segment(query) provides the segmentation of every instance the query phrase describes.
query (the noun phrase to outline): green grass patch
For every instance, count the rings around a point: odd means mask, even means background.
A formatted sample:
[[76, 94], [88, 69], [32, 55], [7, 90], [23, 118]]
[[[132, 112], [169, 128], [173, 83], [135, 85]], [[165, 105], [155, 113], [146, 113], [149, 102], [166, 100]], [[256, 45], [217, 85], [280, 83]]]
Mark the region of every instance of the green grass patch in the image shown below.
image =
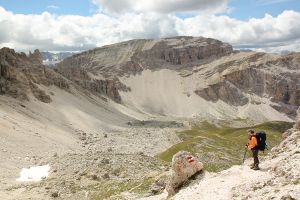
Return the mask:
[[89, 199], [94, 200], [100, 200], [107, 199], [113, 196], [118, 195], [123, 192], [126, 191], [130, 191], [134, 192], [138, 194], [143, 194], [147, 192], [149, 190], [150, 186], [153, 182], [154, 181], [152, 177], [145, 177], [144, 179], [140, 180], [133, 180], [123, 181], [125, 180], [119, 181], [113, 180], [105, 182], [94, 184], [96, 185], [90, 185], [88, 189], [92, 192], [91, 193], [89, 197]]
[[[182, 142], [176, 144], [165, 151], [157, 155], [159, 159], [170, 162], [174, 154], [181, 150], [185, 150], [197, 155], [204, 164], [206, 171], [218, 171], [223, 170], [237, 164], [241, 164], [245, 145], [247, 142], [247, 130], [250, 128], [255, 129], [255, 131], [264, 130], [267, 134], [267, 142], [270, 149], [276, 145], [279, 144], [282, 139], [281, 135], [286, 130], [292, 127], [292, 123], [284, 122], [268, 122], [251, 127], [233, 128], [226, 125], [218, 126], [207, 122], [203, 122], [190, 130], [187, 130], [177, 133], [182, 140]], [[261, 151], [259, 155], [264, 155]]]

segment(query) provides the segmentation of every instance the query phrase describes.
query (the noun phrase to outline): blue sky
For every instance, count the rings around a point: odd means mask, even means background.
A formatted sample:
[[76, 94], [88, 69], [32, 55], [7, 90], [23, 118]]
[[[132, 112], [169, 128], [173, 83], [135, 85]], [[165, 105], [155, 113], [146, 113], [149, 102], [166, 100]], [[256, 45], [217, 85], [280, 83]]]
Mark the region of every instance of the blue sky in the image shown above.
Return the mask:
[[[39, 14], [45, 11], [55, 14], [60, 15], [74, 15], [89, 16], [97, 12], [98, 12], [99, 8], [90, 0], [0, 0], [0, 5], [6, 9], [15, 13], [24, 14]], [[285, 10], [292, 10], [300, 12], [300, 0], [232, 0], [229, 2], [229, 6], [230, 10], [229, 13], [224, 13], [219, 15], [227, 15], [234, 18], [241, 20], [247, 20], [251, 18], [259, 18], [263, 17], [267, 13], [276, 16], [281, 13]], [[183, 18], [191, 16], [190, 14], [178, 14], [177, 16], [183, 17]]]
[[23, 51], [33, 50], [37, 48], [41, 50], [58, 51], [80, 51], [127, 40], [136, 39], [171, 37], [181, 35], [211, 37], [231, 44], [236, 48], [250, 48], [254, 50], [271, 52], [294, 51], [300, 51], [300, 0], [171, 0], [0, 0], [0, 47], [8, 47]]
[[294, 10], [299, 12], [300, 10], [300, 1], [298, 0], [266, 0], [234, 0], [230, 2], [229, 6], [233, 8], [233, 12], [228, 15], [230, 16], [237, 19], [246, 20], [250, 18], [260, 18], [262, 17], [267, 13], [273, 16], [276, 16], [281, 13], [285, 10]]
[[87, 16], [93, 14], [93, 12], [97, 11], [97, 8], [95, 4], [88, 0], [0, 0], [0, 6], [15, 13], [24, 14], [39, 14], [45, 11], [61, 15], [67, 15], [67, 14]]

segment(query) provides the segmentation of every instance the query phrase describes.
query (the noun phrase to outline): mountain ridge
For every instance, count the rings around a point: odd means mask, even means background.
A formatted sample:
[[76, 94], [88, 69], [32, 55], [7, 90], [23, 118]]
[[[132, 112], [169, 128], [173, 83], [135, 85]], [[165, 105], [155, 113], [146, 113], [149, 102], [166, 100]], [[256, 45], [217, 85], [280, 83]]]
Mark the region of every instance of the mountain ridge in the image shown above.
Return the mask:
[[[125, 197], [129, 192], [129, 199], [145, 196], [152, 184], [158, 178], [163, 183], [170, 163], [158, 159], [157, 155], [182, 142], [188, 135], [180, 137], [176, 132], [194, 128], [202, 122], [207, 122], [216, 126], [226, 125], [236, 129], [272, 121], [284, 121], [289, 122], [294, 119], [294, 109], [298, 103], [299, 53], [283, 56], [253, 52], [234, 52], [231, 46], [216, 40], [203, 38], [179, 37], [154, 41], [148, 40], [127, 42], [107, 47], [98, 54], [96, 49], [68, 58], [53, 69], [41, 64], [41, 53], [37, 50], [27, 56], [23, 53], [16, 53], [13, 49], [4, 48], [0, 50], [0, 132], [1, 139], [0, 158], [5, 165], [0, 165], [0, 198], [5, 199], [52, 199], [52, 195], [65, 199], [100, 199]], [[45, 165], [50, 167], [49, 177], [37, 183], [21, 183], [17, 181], [19, 172], [27, 167]], [[264, 85], [251, 88], [256, 80]], [[196, 137], [193, 145], [200, 145]], [[273, 87], [266, 87], [268, 81]], [[204, 138], [204, 142], [209, 142], [209, 138]], [[288, 91], [289, 99], [284, 96]]]
[[[265, 104], [264, 98], [269, 99], [269, 103], [271, 107], [291, 117], [295, 117], [295, 110], [300, 104], [300, 83], [298, 79], [300, 66], [300, 53], [292, 53], [284, 56], [255, 52], [243, 52], [233, 51], [232, 46], [217, 40], [201, 37], [197, 38], [193, 37], [177, 37], [171, 38], [152, 40], [133, 40], [106, 46], [78, 54], [63, 61], [57, 66], [56, 71], [64, 76], [71, 78], [84, 87], [93, 91], [98, 91], [119, 103], [127, 104], [134, 104], [134, 102], [128, 102], [128, 98], [134, 98], [130, 94], [132, 87], [125, 81], [142, 75], [148, 70], [154, 73], [159, 71], [168, 70], [172, 73], [178, 73], [182, 78], [182, 82], [190, 82], [190, 87], [194, 87], [194, 91], [180, 91], [180, 93], [195, 94], [209, 102], [217, 102], [222, 101], [229, 105], [238, 106], [243, 106], [249, 103], [254, 104]], [[111, 84], [107, 89], [103, 89], [103, 84], [98, 84], [99, 80], [101, 83], [109, 81]], [[140, 91], [139, 96], [145, 95], [152, 96], [146, 92]], [[74, 76], [74, 74], [84, 74], [82, 78]], [[174, 76], [165, 72], [164, 76]], [[196, 80], [189, 80], [189, 77], [195, 77]], [[154, 79], [150, 81], [163, 81]], [[138, 110], [143, 110], [140, 105]], [[152, 93], [156, 91], [147, 91]], [[157, 114], [155, 110], [153, 114]], [[167, 94], [167, 91], [162, 92]]]

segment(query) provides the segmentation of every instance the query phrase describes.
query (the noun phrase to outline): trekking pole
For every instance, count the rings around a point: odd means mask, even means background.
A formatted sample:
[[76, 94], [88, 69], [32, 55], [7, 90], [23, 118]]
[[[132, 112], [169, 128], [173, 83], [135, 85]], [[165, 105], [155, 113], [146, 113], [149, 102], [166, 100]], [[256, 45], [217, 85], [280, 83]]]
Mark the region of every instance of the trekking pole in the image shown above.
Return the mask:
[[244, 164], [246, 157], [247, 149], [245, 147], [245, 150], [243, 158], [242, 165]]

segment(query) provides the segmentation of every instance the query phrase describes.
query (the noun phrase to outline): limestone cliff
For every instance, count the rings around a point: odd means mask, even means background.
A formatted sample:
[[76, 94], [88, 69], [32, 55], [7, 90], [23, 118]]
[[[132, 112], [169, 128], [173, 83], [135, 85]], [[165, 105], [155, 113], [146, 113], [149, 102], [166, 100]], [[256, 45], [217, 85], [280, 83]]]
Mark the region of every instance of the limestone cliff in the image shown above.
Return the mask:
[[[172, 72], [178, 73], [176, 79], [182, 83], [175, 90], [181, 89], [179, 92], [188, 96], [183, 104], [190, 104], [190, 101], [200, 103], [195, 103], [194, 107], [200, 107], [201, 98], [194, 98], [193, 93], [211, 103], [224, 102], [229, 106], [239, 107], [250, 104], [254, 105], [267, 104], [280, 113], [284, 113], [292, 118], [296, 116], [295, 110], [300, 104], [300, 53], [295, 53], [283, 56], [264, 53], [233, 51], [232, 46], [217, 40], [201, 37], [176, 37], [162, 39], [134, 40], [106, 46], [84, 52], [66, 59], [57, 66], [56, 71], [94, 93], [106, 95], [117, 102], [129, 105], [136, 105], [136, 102], [129, 102], [138, 96], [146, 99], [138, 105], [141, 111], [147, 104], [145, 112], [167, 115], [176, 107], [181, 106], [176, 102], [159, 102], [166, 99], [171, 90], [163, 87], [176, 78], [171, 75]], [[133, 84], [140, 84], [146, 87], [138, 92], [133, 89], [131, 94], [131, 89], [136, 87], [128, 82], [135, 77], [143, 76], [145, 71], [157, 72], [163, 70], [169, 70], [170, 74], [153, 75], [153, 80], [148, 80], [149, 83], [142, 82]], [[153, 99], [156, 95], [152, 92], [160, 92], [165, 98]], [[155, 91], [150, 89], [157, 82], [162, 82]], [[173, 95], [172, 99], [180, 99]], [[191, 116], [198, 113], [192, 112]], [[167, 105], [170, 109], [166, 110]]]
[[31, 94], [36, 98], [41, 101], [47, 103], [51, 102], [51, 98], [49, 94], [46, 94], [44, 90], [40, 88], [40, 85], [50, 86], [51, 85], [55, 85], [61, 88], [65, 89], [69, 88], [68, 82], [60, 75], [49, 69], [42, 64], [41, 56], [39, 51], [35, 50], [33, 54], [30, 53], [28, 57], [23, 53], [17, 53], [12, 49], [6, 48], [2, 48], [0, 51], [0, 94], [9, 96], [23, 100], [28, 100], [28, 95]]
[[[252, 100], [248, 97], [251, 95], [255, 95], [262, 98], [264, 97], [268, 98], [273, 102], [278, 104], [273, 106], [274, 108], [289, 115], [295, 116], [295, 110], [300, 104], [300, 54], [298, 53], [291, 54], [284, 56], [271, 56], [267, 54], [256, 53], [250, 56], [246, 56], [238, 60], [232, 60], [213, 67], [217, 68], [221, 78], [215, 82], [206, 86], [207, 87], [194, 91], [200, 96], [209, 101], [216, 101], [221, 100], [229, 104], [240, 106], [247, 104]], [[252, 102], [255, 103], [262, 103], [260, 102]]]
[[147, 69], [153, 70], [157, 70], [165, 68], [175, 70], [186, 69], [190, 69], [195, 65], [207, 63], [213, 60], [232, 53], [232, 48], [229, 44], [223, 43], [217, 40], [201, 37], [197, 38], [189, 37], [177, 37], [171, 38], [152, 40], [134, 40], [117, 44], [106, 46], [85, 52], [66, 59], [57, 66], [57, 71], [71, 80], [74, 80], [85, 88], [95, 92], [99, 92], [106, 95], [116, 101], [121, 102], [119, 91], [129, 91], [130, 89], [121, 83], [119, 79], [120, 77], [138, 74]]

